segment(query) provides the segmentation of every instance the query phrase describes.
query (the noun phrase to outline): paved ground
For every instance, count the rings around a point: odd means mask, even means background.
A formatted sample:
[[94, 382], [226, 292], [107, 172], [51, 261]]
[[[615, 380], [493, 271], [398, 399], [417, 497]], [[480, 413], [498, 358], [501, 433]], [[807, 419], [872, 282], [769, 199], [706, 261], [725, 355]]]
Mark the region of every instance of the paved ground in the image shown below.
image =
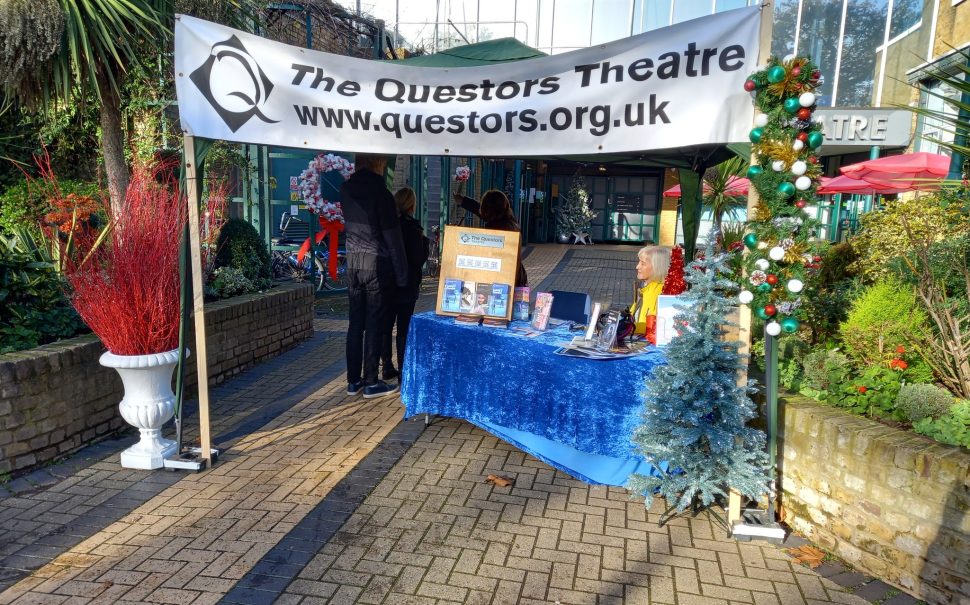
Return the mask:
[[[371, 401], [346, 396], [343, 355], [346, 308], [339, 300], [319, 303], [314, 339], [214, 390], [213, 433], [225, 453], [214, 469], [197, 474], [121, 470], [117, 455], [131, 438], [101, 443], [64, 462], [7, 485], [0, 498], [0, 603], [495, 603], [668, 603], [680, 605], [711, 603], [868, 603], [861, 596], [893, 605], [915, 600], [831, 562], [814, 571], [793, 563], [782, 549], [761, 543], [741, 544], [724, 537], [703, 517], [657, 525], [660, 502], [650, 512], [620, 489], [590, 486], [569, 477], [464, 422], [451, 419], [401, 421], [402, 407], [396, 398]], [[595, 300], [619, 304], [631, 298], [635, 248], [538, 246], [529, 249], [525, 260], [534, 289], [576, 289], [593, 292]], [[515, 477], [514, 487], [498, 488], [481, 481], [489, 472]], [[429, 308], [430, 294], [419, 303]]]

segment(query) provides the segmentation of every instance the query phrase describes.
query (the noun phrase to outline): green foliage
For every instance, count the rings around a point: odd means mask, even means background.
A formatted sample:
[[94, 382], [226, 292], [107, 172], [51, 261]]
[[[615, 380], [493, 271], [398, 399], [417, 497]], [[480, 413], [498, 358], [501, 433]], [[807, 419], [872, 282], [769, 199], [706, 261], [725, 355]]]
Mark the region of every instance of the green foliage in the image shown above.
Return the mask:
[[900, 346], [907, 346], [927, 328], [927, 317], [925, 312], [919, 307], [912, 287], [893, 279], [886, 279], [865, 289], [852, 305], [846, 319], [839, 327], [840, 336], [847, 354], [856, 361], [868, 365], [878, 364], [886, 360], [886, 355]]
[[[24, 179], [18, 184], [9, 188], [0, 195], [0, 233], [5, 232], [11, 234], [20, 229], [26, 229], [33, 233], [37, 232], [38, 226], [49, 209], [47, 200]], [[57, 182], [61, 192], [65, 196], [72, 193], [85, 196], [94, 196], [99, 192], [98, 184], [91, 182], [65, 180]]]
[[[963, 236], [970, 232], [970, 225], [958, 204], [949, 203], [949, 193], [930, 194], [888, 202], [883, 209], [864, 214], [861, 218], [861, 230], [850, 240], [852, 246], [859, 254], [858, 259], [850, 267], [868, 283], [891, 275], [893, 266], [892, 261], [913, 249], [913, 241], [933, 240], [944, 241]], [[903, 222], [908, 222], [912, 229], [912, 239], [906, 232]]]
[[206, 288], [206, 295], [211, 298], [222, 299], [260, 290], [246, 276], [242, 270], [235, 267], [222, 267], [213, 271], [213, 279]]
[[253, 226], [243, 219], [229, 219], [221, 229], [217, 243], [217, 252], [215, 264], [217, 269], [225, 267], [237, 269], [245, 279], [252, 283], [255, 292], [269, 287], [272, 278], [271, 259], [265, 243]]
[[829, 393], [837, 391], [842, 384], [847, 380], [852, 371], [852, 364], [848, 357], [836, 350], [824, 349], [818, 349], [807, 354], [803, 360], [803, 386], [816, 393], [810, 393], [821, 399], [826, 399]]
[[730, 185], [734, 179], [743, 176], [747, 168], [747, 160], [735, 156], [707, 170], [703, 178], [703, 192], [702, 203], [703, 207], [711, 212], [714, 231], [720, 231], [723, 218], [725, 214], [732, 215], [735, 211], [746, 207], [747, 199], [746, 195], [729, 195]]
[[829, 392], [828, 402], [839, 407], [845, 408], [854, 413], [900, 421], [905, 419], [902, 413], [896, 409], [895, 403], [902, 383], [902, 376], [901, 372], [879, 365], [873, 365], [863, 369], [862, 374], [843, 384], [839, 390], [833, 393]]
[[53, 264], [41, 260], [42, 256], [36, 251], [29, 250], [19, 238], [0, 236], [3, 240], [0, 249], [0, 307], [4, 311], [0, 316], [0, 353], [4, 353], [31, 348], [62, 338], [70, 337], [84, 330], [84, 325], [63, 294], [61, 277], [57, 272]]
[[944, 443], [970, 448], [970, 400], [962, 400], [952, 405], [948, 413], [937, 419], [925, 418], [915, 423], [913, 427], [915, 431]]
[[931, 384], [906, 384], [901, 387], [896, 399], [895, 406], [906, 419], [912, 423], [916, 423], [925, 418], [937, 418], [947, 414], [954, 402], [953, 396], [946, 390]]

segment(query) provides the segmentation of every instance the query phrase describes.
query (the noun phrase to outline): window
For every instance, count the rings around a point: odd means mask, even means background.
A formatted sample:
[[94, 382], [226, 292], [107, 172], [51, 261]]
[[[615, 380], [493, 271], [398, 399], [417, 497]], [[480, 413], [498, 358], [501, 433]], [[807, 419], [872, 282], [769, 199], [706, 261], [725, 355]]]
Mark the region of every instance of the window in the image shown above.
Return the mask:
[[[619, 2], [614, 0], [609, 2], [602, 0], [594, 1], [593, 11], [591, 44], [596, 45], [630, 36], [631, 29], [629, 21], [631, 0]], [[637, 21], [637, 16], [634, 12], [633, 20]], [[635, 24], [633, 30], [636, 34]]]
[[842, 55], [837, 93], [836, 106], [866, 106], [873, 103], [874, 72], [876, 68], [877, 48], [882, 45], [885, 32], [884, 27], [888, 10], [888, 0], [848, 0], [844, 37], [842, 43]]
[[673, 23], [680, 23], [685, 21], [712, 14], [712, 6], [709, 0], [674, 0], [674, 8]]
[[[809, 56], [819, 67], [824, 81], [817, 92], [819, 106], [830, 106], [834, 103], [832, 97], [835, 68], [837, 57], [842, 9], [842, 3], [829, 0], [804, 0], [798, 48], [798, 54]], [[849, 56], [847, 60], [854, 60]]]
[[[940, 146], [936, 141], [952, 142], [954, 137], [951, 127], [939, 119], [920, 116], [917, 128], [915, 148], [918, 151], [949, 155], [949, 150]], [[936, 80], [924, 82], [921, 86], [920, 99], [920, 107], [935, 112], [939, 112], [948, 116], [955, 116], [957, 111], [953, 105], [946, 102], [944, 98], [956, 100], [959, 96], [958, 91]]]
[[894, 0], [890, 28], [890, 39], [892, 39], [914, 26], [918, 24], [921, 20], [923, 5], [923, 0]]
[[797, 34], [796, 28], [799, 4], [798, 0], [778, 0], [773, 13], [773, 30], [771, 54], [777, 57], [783, 57], [793, 52]]

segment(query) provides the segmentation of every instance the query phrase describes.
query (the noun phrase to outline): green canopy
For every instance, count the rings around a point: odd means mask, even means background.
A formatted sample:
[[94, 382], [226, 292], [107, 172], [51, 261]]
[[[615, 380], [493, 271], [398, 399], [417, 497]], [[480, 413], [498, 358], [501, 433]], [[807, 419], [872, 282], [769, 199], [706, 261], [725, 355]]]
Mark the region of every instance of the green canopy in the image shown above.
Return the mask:
[[[699, 184], [706, 169], [727, 159], [734, 154], [725, 145], [704, 145], [700, 146], [636, 153], [624, 153], [585, 155], [545, 156], [537, 159], [551, 159], [646, 168], [677, 168], [681, 170], [682, 195], [681, 200], [685, 254], [687, 258], [693, 258], [702, 210], [702, 189]], [[524, 60], [547, 56], [547, 54], [526, 45], [514, 38], [509, 37], [456, 47], [433, 54], [396, 61], [402, 65], [443, 68], [469, 67]], [[528, 159], [534, 156], [510, 156], [520, 159]]]
[[478, 66], [515, 61], [547, 56], [545, 53], [530, 47], [511, 37], [497, 39], [455, 47], [430, 55], [419, 56], [397, 61], [403, 64], [416, 66], [445, 68]]

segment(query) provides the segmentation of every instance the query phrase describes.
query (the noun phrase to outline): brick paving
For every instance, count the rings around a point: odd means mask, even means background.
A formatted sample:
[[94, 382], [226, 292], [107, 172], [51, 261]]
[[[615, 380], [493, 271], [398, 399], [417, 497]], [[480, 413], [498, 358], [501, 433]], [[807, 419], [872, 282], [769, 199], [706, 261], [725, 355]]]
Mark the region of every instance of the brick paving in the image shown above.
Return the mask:
[[[586, 603], [867, 603], [838, 584], [792, 562], [782, 550], [760, 543], [741, 544], [725, 538], [703, 517], [657, 526], [658, 508], [647, 511], [621, 489], [587, 485], [554, 470], [463, 421], [438, 418], [426, 429], [421, 418], [401, 423], [402, 406], [396, 397], [368, 401], [346, 395], [343, 355], [346, 320], [338, 302], [324, 301], [313, 340], [214, 389], [213, 434], [224, 453], [216, 467], [198, 475], [120, 469], [117, 457], [126, 440], [104, 443], [55, 468], [40, 485], [21, 485], [0, 500], [0, 603]], [[596, 301], [628, 303], [635, 248], [535, 246], [525, 252], [530, 282], [541, 287], [592, 291]], [[498, 488], [481, 482], [493, 471], [516, 478], [513, 488]], [[431, 308], [431, 295], [424, 295], [419, 308]]]

